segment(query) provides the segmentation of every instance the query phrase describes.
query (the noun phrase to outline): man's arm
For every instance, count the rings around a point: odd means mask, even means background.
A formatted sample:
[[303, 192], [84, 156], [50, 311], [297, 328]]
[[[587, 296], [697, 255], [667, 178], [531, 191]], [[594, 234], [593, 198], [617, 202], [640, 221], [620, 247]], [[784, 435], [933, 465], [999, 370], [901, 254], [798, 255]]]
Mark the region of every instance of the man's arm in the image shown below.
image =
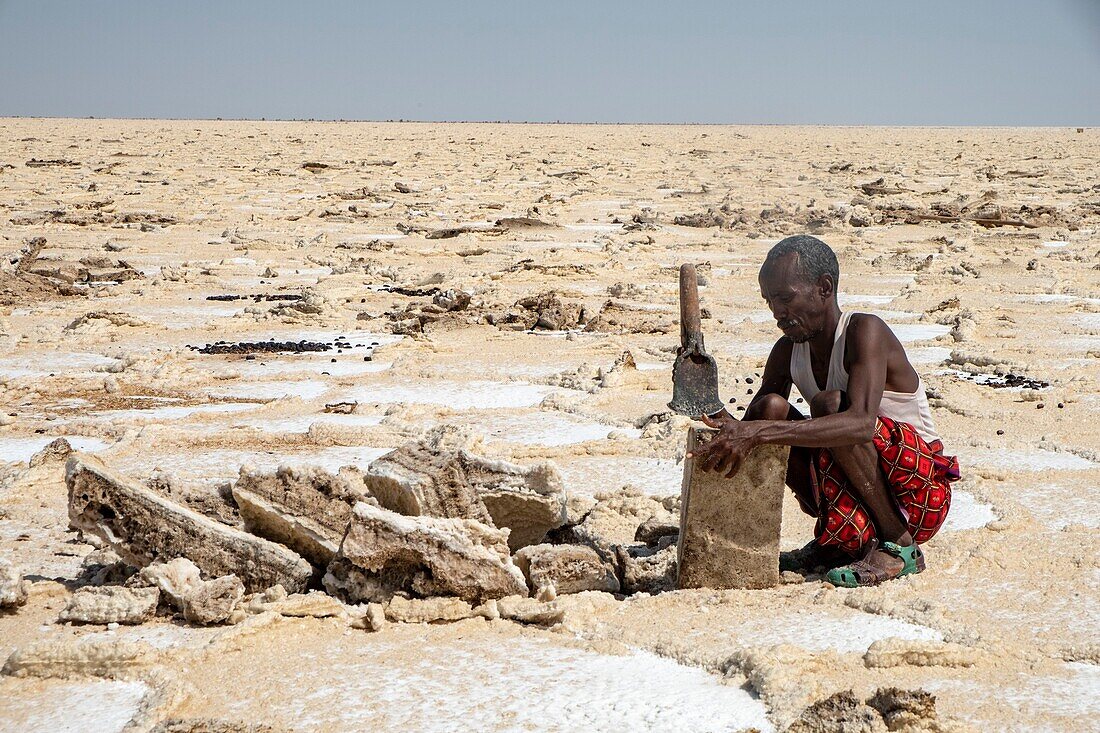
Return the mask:
[[876, 316], [862, 315], [849, 326], [848, 337], [851, 348], [847, 398], [849, 405], [847, 409], [839, 413], [797, 422], [786, 421], [780, 422], [773, 421], [750, 423], [756, 430], [752, 437], [753, 446], [773, 444], [807, 447], [824, 447], [854, 445], [870, 440], [873, 436], [887, 374], [887, 360], [891, 334], [885, 323]]
[[[792, 382], [790, 371], [790, 363], [792, 343], [788, 338], [782, 337], [776, 343], [769, 354], [761, 379], [760, 386], [756, 389], [752, 399], [746, 407], [746, 411], [768, 394], [778, 394], [785, 399], [789, 398]], [[716, 420], [721, 424], [738, 421], [727, 409], [722, 412], [710, 417], [711, 422]]]
[[847, 334], [851, 349], [847, 396], [850, 407], [839, 413], [801, 421], [717, 421], [704, 419], [705, 424], [721, 429], [720, 433], [706, 445], [693, 452], [692, 457], [700, 459], [702, 469], [725, 471], [728, 477], [734, 475], [745, 455], [758, 445], [774, 444], [807, 447], [826, 447], [858, 444], [872, 439], [886, 378], [888, 348], [891, 338], [888, 326], [877, 317], [864, 315], [854, 319]]

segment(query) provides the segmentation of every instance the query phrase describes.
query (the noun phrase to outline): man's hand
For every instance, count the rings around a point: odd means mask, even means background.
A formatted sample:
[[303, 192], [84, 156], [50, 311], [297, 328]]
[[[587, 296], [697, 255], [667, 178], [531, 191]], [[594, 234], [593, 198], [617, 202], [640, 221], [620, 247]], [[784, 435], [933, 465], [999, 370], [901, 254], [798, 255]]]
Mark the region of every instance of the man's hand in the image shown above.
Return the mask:
[[705, 444], [688, 453], [686, 457], [698, 460], [701, 470], [724, 472], [727, 478], [732, 478], [739, 469], [742, 461], [756, 445], [756, 426], [751, 422], [739, 421], [725, 413], [715, 417], [702, 416], [701, 420], [710, 427], [721, 431]]

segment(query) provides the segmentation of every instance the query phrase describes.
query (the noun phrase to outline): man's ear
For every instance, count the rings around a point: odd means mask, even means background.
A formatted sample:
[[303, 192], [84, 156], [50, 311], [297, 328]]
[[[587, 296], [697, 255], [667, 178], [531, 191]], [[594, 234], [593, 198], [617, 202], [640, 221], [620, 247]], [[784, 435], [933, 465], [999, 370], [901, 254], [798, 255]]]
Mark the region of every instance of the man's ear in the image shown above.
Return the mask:
[[835, 287], [836, 285], [832, 277], [828, 274], [819, 276], [817, 283], [817, 288], [821, 297], [825, 300], [831, 300], [836, 293]]

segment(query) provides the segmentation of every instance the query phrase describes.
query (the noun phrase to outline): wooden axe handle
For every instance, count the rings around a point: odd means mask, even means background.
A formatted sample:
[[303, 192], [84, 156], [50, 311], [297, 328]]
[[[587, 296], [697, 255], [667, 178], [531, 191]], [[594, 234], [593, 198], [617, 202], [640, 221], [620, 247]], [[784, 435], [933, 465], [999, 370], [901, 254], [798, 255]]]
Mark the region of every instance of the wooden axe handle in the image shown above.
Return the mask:
[[680, 269], [679, 279], [680, 293], [681, 330], [682, 346], [687, 347], [688, 334], [697, 334], [701, 332], [701, 321], [697, 277], [694, 264], [683, 264]]

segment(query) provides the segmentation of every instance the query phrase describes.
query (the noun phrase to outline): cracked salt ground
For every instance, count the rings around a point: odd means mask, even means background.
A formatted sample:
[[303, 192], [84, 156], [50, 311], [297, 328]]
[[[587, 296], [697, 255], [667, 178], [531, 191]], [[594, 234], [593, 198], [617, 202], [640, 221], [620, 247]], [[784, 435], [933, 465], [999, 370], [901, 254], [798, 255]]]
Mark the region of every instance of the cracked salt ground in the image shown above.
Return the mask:
[[336, 402], [341, 401], [368, 404], [408, 403], [441, 405], [459, 410], [516, 408], [536, 406], [551, 393], [562, 393], [568, 390], [518, 382], [460, 382], [439, 381], [412, 385], [393, 385], [362, 387], [332, 396], [329, 401]]
[[169, 623], [158, 623], [136, 626], [121, 626], [113, 630], [97, 631], [80, 636], [81, 643], [88, 643], [114, 641], [125, 643], [142, 643], [159, 650], [190, 648], [200, 648], [221, 631], [216, 627], [206, 627]]
[[244, 362], [238, 361], [231, 362], [227, 370], [246, 376], [274, 376], [307, 371], [337, 377], [381, 372], [389, 370], [393, 362], [363, 361], [361, 357], [341, 358], [342, 354], [330, 356], [325, 351], [322, 355], [305, 357], [298, 355], [288, 357], [287, 360], [274, 360], [269, 357], [264, 357], [271, 360], [263, 362], [255, 361]]
[[99, 354], [80, 352], [52, 352], [45, 354], [25, 355], [0, 359], [0, 377], [9, 377], [13, 378], [46, 376], [52, 374], [62, 374], [70, 376], [100, 372], [111, 366], [119, 363], [117, 359]]
[[344, 414], [313, 414], [309, 415], [297, 415], [278, 418], [254, 418], [235, 421], [232, 427], [249, 427], [275, 433], [306, 433], [313, 424], [361, 427], [375, 426], [382, 422], [383, 416], [379, 415]]
[[209, 394], [216, 396], [250, 399], [277, 399], [287, 397], [297, 397], [307, 401], [320, 396], [329, 390], [329, 385], [321, 381], [315, 380], [302, 380], [281, 382], [276, 381], [266, 382], [249, 382], [208, 390]]
[[680, 495], [683, 471], [682, 465], [668, 459], [587, 456], [569, 459], [564, 458], [555, 460], [561, 471], [566, 489], [573, 493], [592, 495], [601, 492], [615, 491], [627, 485], [632, 485], [647, 495], [663, 496]]
[[99, 438], [80, 436], [59, 435], [43, 436], [19, 438], [0, 438], [0, 463], [11, 462], [25, 462], [48, 444], [59, 437], [64, 437], [76, 451], [96, 452], [102, 450], [111, 444]]
[[444, 731], [528, 731], [565, 732], [607, 730], [647, 731], [690, 730], [702, 733], [745, 729], [774, 730], [765, 713], [764, 705], [749, 692], [703, 671], [639, 650], [616, 657], [564, 646], [542, 638], [501, 639], [487, 645], [484, 638], [440, 640], [429, 654], [411, 653], [407, 643], [377, 642], [368, 647], [323, 654], [326, 674], [318, 675], [312, 668], [321, 657], [313, 653], [296, 654], [296, 648], [284, 648], [277, 673], [281, 685], [297, 692], [292, 696], [270, 696], [266, 674], [249, 675], [234, 682], [242, 688], [225, 712], [215, 709], [209, 713], [233, 719], [259, 720], [309, 731], [385, 730]]
[[144, 409], [108, 410], [95, 413], [96, 417], [110, 420], [133, 421], [166, 421], [177, 420], [197, 415], [232, 413], [246, 411], [262, 406], [262, 403], [232, 402], [200, 405], [189, 405], [185, 406], [169, 405]]
[[603, 440], [614, 432], [628, 438], [638, 438], [641, 434], [640, 430], [633, 428], [623, 428], [590, 421], [583, 421], [553, 412], [539, 412], [532, 414], [502, 415], [497, 413], [450, 417], [447, 421], [460, 423], [494, 440], [532, 445], [563, 446], [593, 440]]
[[1086, 491], [1081, 491], [1081, 486], [1069, 487], [1059, 484], [1036, 483], [1025, 487], [1014, 487], [1011, 497], [1052, 529], [1059, 530], [1072, 525], [1082, 525], [1091, 529], [1100, 528], [1100, 496], [1097, 492], [1095, 484]]
[[998, 724], [988, 714], [972, 719], [982, 731], [1012, 733], [1044, 733], [1053, 730], [1095, 731], [1097, 719], [1100, 715], [1100, 666], [1081, 662], [1069, 662], [1064, 665], [1065, 675], [1061, 677], [1020, 674], [1018, 684], [1000, 684], [993, 688], [988, 684], [963, 680], [931, 680], [924, 685], [929, 691], [943, 698], [966, 697], [970, 702], [983, 701], [983, 706], [1003, 708], [1011, 713], [1011, 722]]
[[0, 679], [0, 733], [115, 733], [122, 730], [136, 713], [149, 688], [144, 682], [99, 680], [77, 681], [21, 679], [6, 677]]
[[740, 621], [728, 631], [729, 637], [739, 645], [768, 646], [782, 644], [792, 644], [807, 650], [816, 652], [831, 651], [839, 653], [865, 653], [872, 643], [883, 639], [894, 638], [916, 641], [943, 642], [943, 636], [939, 631], [890, 617], [842, 607], [805, 609], [795, 613], [784, 613]]
[[246, 465], [261, 471], [273, 471], [282, 465], [297, 466], [315, 465], [336, 474], [342, 466], [349, 465], [365, 468], [373, 461], [392, 449], [361, 446], [337, 446], [297, 454], [277, 451], [220, 449], [203, 450], [201, 462], [190, 453], [181, 454], [171, 447], [163, 449], [164, 453], [147, 450], [137, 454], [125, 454], [107, 458], [113, 467], [139, 480], [143, 480], [158, 469], [180, 480], [206, 485], [235, 480], [239, 474], [240, 467]]
[[1100, 467], [1100, 465], [1080, 456], [1066, 452], [1057, 452], [1040, 449], [1006, 451], [990, 448], [966, 448], [959, 453], [960, 462], [974, 464], [987, 468], [1017, 471], [1068, 470], [1086, 470]]

